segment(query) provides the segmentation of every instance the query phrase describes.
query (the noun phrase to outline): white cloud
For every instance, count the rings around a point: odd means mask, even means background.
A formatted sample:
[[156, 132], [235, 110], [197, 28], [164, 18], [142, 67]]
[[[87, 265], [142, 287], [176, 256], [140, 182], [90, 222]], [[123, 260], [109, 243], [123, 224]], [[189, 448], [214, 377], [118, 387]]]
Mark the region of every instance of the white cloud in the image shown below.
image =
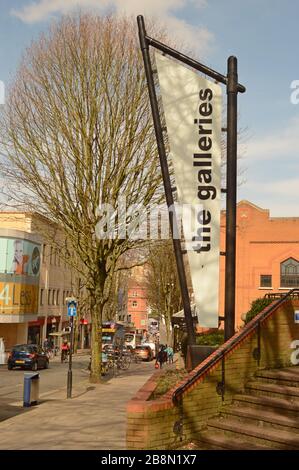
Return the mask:
[[100, 9], [105, 7], [109, 2], [109, 0], [41, 0], [29, 3], [19, 10], [12, 9], [11, 14], [17, 17], [26, 23], [33, 23], [45, 20], [49, 18], [52, 15], [59, 13], [65, 14], [68, 13], [74, 9], [79, 7], [84, 8], [93, 8]]
[[239, 189], [239, 199], [248, 199], [259, 206], [270, 210], [272, 216], [299, 216], [298, 193], [299, 195], [299, 162], [298, 158], [299, 150], [299, 116], [286, 121], [284, 125], [280, 129], [276, 129], [256, 139], [253, 138], [245, 143], [246, 151], [243, 161], [247, 169], [245, 175], [245, 184], [241, 185]]
[[205, 28], [191, 25], [179, 18], [176, 13], [181, 9], [186, 8], [190, 5], [197, 8], [204, 8], [207, 4], [206, 0], [103, 0], [40, 0], [29, 3], [19, 10], [11, 9], [11, 14], [17, 17], [22, 21], [26, 23], [34, 23], [47, 20], [52, 17], [58, 14], [66, 14], [71, 12], [78, 8], [91, 10], [95, 12], [104, 12], [108, 10], [112, 10], [118, 13], [123, 13], [136, 15], [141, 14], [156, 17], [168, 27], [175, 39], [187, 46], [192, 46], [192, 48], [202, 55], [206, 54], [210, 47], [214, 39], [213, 34]]
[[294, 155], [294, 152], [298, 154], [299, 144], [299, 116], [290, 120], [285, 127], [280, 130], [276, 130], [274, 133], [270, 133], [258, 139], [253, 139], [246, 144], [246, 155], [249, 161], [256, 159], [260, 161], [263, 160], [271, 160], [279, 158], [283, 158]]
[[279, 179], [271, 175], [271, 172], [265, 176], [264, 181], [248, 180], [244, 186], [239, 189], [239, 199], [247, 199], [260, 207], [266, 209], [270, 209], [270, 215], [274, 217], [293, 217], [299, 217], [298, 195], [299, 181], [299, 177], [283, 178]]

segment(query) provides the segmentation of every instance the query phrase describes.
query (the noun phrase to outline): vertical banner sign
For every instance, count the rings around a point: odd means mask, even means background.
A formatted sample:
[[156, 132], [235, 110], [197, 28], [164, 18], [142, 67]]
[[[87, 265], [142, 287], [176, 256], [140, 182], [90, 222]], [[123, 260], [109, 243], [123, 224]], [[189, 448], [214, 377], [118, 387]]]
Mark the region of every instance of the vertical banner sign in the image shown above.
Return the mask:
[[200, 76], [186, 67], [175, 61], [155, 52], [155, 56], [171, 154], [179, 203], [182, 207], [182, 221], [185, 241], [188, 257], [199, 325], [203, 327], [218, 327], [220, 233], [221, 166], [221, 115], [222, 99], [220, 86]]

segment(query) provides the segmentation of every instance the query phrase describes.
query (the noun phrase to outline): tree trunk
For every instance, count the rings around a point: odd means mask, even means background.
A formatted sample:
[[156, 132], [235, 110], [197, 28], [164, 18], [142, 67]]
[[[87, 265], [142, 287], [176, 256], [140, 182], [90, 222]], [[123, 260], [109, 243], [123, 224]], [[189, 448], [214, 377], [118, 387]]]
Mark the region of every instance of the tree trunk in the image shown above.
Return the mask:
[[103, 306], [96, 301], [95, 292], [91, 299], [91, 313], [92, 323], [91, 346], [91, 360], [90, 383], [101, 383], [101, 362], [102, 340], [102, 314]]
[[78, 346], [79, 334], [79, 319], [78, 315], [75, 319], [74, 332], [74, 353], [77, 353]]
[[167, 344], [168, 346], [172, 345], [170, 343], [172, 342], [171, 335], [169, 320], [167, 319], [165, 319], [166, 335], [167, 340]]

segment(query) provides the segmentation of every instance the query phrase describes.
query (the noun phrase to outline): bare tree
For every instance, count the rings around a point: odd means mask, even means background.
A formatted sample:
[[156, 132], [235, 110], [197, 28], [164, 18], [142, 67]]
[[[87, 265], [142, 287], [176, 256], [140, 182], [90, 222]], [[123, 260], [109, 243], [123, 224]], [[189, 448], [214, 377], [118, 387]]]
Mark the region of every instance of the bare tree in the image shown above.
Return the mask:
[[43, 35], [26, 51], [11, 88], [0, 124], [0, 138], [2, 150], [1, 175], [6, 183], [5, 193], [13, 207], [36, 211], [63, 229], [64, 238], [56, 241], [61, 251], [65, 253], [65, 240], [69, 241], [67, 251], [75, 254], [75, 265], [88, 292], [92, 319], [92, 350], [91, 381], [96, 382], [100, 380], [101, 325], [103, 309], [110, 296], [113, 276], [119, 267], [123, 267], [122, 256], [137, 244], [138, 240], [114, 238], [97, 238], [96, 227], [103, 215], [97, 210], [98, 206], [107, 203], [116, 208], [119, 196], [126, 196], [127, 206], [152, 204], [161, 199], [161, 181], [154, 134], [142, 61], [137, 49], [135, 20], [111, 16], [99, 17], [82, 15], [66, 17], [52, 25], [48, 33]]
[[161, 320], [165, 323], [167, 342], [169, 345], [171, 334], [171, 319], [172, 315], [182, 309], [182, 304], [179, 283], [178, 279], [175, 259], [171, 240], [166, 240], [154, 243], [150, 246], [149, 250], [147, 278], [146, 283], [149, 307], [150, 305], [153, 315]]

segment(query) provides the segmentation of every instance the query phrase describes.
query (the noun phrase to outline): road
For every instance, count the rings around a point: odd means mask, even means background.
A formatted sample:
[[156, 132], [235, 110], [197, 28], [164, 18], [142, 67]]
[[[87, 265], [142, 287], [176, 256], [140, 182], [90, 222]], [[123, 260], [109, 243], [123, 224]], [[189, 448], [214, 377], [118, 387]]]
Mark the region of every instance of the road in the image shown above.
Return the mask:
[[[121, 372], [99, 384], [89, 384], [87, 373], [84, 380], [73, 387], [72, 399], [66, 399], [66, 389], [55, 392], [50, 392], [40, 400], [38, 405], [25, 409], [22, 404], [1, 406], [4, 400], [0, 399], [0, 450], [87, 450], [126, 449], [127, 408], [127, 404], [153, 373], [155, 370], [153, 362], [132, 363], [129, 369]], [[49, 371], [41, 371], [41, 381], [48, 382], [47, 389], [51, 386], [48, 381], [52, 378], [56, 385], [60, 381], [65, 384], [65, 368], [59, 364], [53, 364], [51, 376]], [[77, 357], [75, 358], [78, 381], [81, 374], [80, 367], [89, 361]], [[22, 372], [9, 372], [11, 377], [15, 376], [16, 384], [20, 384], [22, 377]], [[6, 371], [0, 371], [0, 378], [10, 377]], [[16, 376], [20, 377], [19, 382]], [[6, 386], [12, 387], [12, 384]]]
[[[10, 405], [16, 402], [23, 401], [23, 392], [24, 370], [15, 369], [9, 372], [6, 366], [0, 366], [0, 403]], [[61, 364], [59, 357], [50, 360], [50, 369], [39, 370], [40, 376], [40, 394], [42, 395], [52, 391], [66, 387], [67, 377], [68, 363]], [[89, 375], [89, 371], [87, 370], [89, 359], [88, 354], [83, 356], [73, 356], [73, 384], [75, 385], [85, 379]]]

